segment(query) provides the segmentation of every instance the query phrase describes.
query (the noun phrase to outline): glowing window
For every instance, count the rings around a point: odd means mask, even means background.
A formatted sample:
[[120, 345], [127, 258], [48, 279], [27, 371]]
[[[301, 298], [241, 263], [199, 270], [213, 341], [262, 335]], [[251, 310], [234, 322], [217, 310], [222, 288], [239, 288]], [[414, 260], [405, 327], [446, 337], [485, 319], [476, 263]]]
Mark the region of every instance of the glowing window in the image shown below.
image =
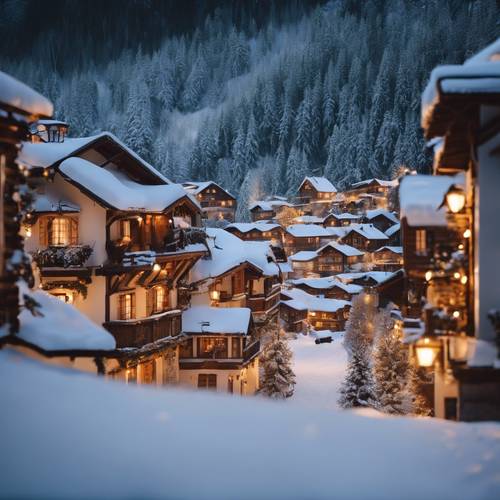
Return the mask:
[[69, 244], [70, 236], [70, 223], [69, 219], [64, 218], [60, 217], [55, 217], [52, 221], [50, 237], [50, 244], [54, 246], [65, 246]]

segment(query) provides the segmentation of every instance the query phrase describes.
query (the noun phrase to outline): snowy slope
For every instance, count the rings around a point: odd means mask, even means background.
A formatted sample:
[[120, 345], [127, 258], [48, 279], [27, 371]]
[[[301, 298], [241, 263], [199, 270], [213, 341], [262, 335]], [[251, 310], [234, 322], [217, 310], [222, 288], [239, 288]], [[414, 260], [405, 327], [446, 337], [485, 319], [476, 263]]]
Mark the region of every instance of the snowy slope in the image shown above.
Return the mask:
[[500, 497], [500, 424], [461, 424], [429, 419], [393, 418], [371, 418], [367, 415], [319, 408], [315, 406], [212, 394], [127, 386], [74, 372], [47, 366], [8, 351], [0, 353], [0, 398], [2, 402], [2, 452], [0, 456], [1, 496], [5, 498], [105, 498], [288, 499], [366, 499], [370, 498], [407, 499], [487, 499]]

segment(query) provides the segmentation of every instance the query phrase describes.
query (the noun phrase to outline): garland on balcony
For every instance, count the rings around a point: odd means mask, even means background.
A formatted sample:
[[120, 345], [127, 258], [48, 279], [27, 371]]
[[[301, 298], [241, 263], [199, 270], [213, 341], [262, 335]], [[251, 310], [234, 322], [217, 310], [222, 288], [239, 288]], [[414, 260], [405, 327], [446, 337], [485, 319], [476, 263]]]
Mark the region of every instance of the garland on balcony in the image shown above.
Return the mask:
[[56, 247], [51, 246], [45, 249], [38, 250], [33, 253], [33, 258], [39, 267], [62, 267], [66, 268], [72, 266], [82, 266], [91, 255], [94, 250], [88, 245], [74, 245], [76, 246]]
[[53, 281], [44, 283], [43, 282], [42, 288], [46, 291], [57, 289], [62, 289], [73, 290], [79, 294], [85, 299], [87, 298], [88, 288], [85, 284], [79, 281]]

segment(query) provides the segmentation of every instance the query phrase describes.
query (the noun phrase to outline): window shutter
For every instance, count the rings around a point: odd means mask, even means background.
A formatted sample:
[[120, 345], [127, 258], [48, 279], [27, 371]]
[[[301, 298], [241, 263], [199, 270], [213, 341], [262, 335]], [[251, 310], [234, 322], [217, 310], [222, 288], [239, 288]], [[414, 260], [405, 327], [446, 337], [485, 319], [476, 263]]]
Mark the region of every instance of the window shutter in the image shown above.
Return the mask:
[[118, 303], [119, 308], [118, 315], [119, 319], [122, 320], [125, 318], [124, 311], [125, 296], [123, 295], [121, 295], [118, 297], [119, 301], [119, 305]]
[[78, 219], [74, 217], [70, 217], [70, 225], [69, 244], [72, 245], [77, 245], [78, 243]]
[[42, 246], [48, 246], [48, 230], [47, 217], [43, 216], [39, 218], [39, 244]]
[[53, 243], [52, 230], [52, 225], [54, 217], [47, 217], [46, 221], [47, 225], [47, 229], [46, 234], [47, 232], [47, 245], [51, 245]]
[[165, 286], [164, 289], [164, 295], [163, 308], [164, 310], [168, 309], [169, 303], [169, 291], [168, 287]]
[[151, 288], [146, 290], [146, 312], [147, 316], [149, 316], [153, 314], [154, 304], [153, 305], [154, 297], [154, 290], [155, 289]]

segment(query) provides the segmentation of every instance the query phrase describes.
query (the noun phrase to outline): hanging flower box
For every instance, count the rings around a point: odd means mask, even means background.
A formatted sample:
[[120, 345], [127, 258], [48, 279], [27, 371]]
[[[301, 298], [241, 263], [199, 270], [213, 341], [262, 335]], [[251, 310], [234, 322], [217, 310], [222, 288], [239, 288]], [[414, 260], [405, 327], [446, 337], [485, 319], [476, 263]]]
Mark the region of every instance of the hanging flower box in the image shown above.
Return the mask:
[[89, 245], [60, 246], [50, 246], [45, 249], [38, 250], [32, 254], [34, 260], [40, 268], [47, 267], [61, 267], [65, 268], [82, 266], [92, 254], [93, 250]]

